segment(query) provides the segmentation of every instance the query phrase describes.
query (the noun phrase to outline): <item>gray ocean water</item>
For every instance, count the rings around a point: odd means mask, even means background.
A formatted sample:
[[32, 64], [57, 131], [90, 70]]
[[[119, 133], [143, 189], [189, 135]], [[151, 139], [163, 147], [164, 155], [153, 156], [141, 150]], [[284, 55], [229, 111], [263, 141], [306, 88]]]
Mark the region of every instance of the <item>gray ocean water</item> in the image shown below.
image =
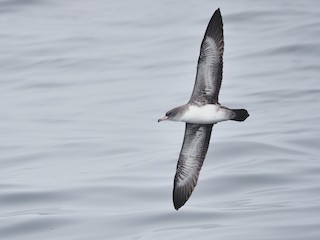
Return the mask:
[[[320, 1], [313, 0], [279, 1], [150, 1], [144, 0], [124, 1], [0, 0], [0, 239], [64, 240], [81, 239], [147, 239], [286, 240], [320, 240], [320, 78]], [[232, 122], [219, 123], [214, 127], [210, 146], [196, 189], [186, 205], [177, 212], [173, 209], [172, 196], [173, 178], [184, 132], [184, 123], [156, 122], [166, 111], [188, 101], [193, 87], [200, 44], [209, 19], [218, 6], [222, 11], [225, 39], [224, 76], [219, 101], [230, 108], [247, 108], [251, 115], [244, 123]]]

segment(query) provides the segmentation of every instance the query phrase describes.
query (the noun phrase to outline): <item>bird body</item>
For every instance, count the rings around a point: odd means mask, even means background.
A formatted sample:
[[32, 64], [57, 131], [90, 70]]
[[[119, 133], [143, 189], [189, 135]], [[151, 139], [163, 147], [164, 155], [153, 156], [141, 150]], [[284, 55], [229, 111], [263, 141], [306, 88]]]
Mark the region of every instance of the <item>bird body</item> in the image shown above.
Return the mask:
[[201, 124], [214, 124], [223, 121], [230, 120], [234, 115], [234, 113], [229, 109], [220, 105], [221, 104], [211, 104], [201, 105], [199, 106], [195, 104], [186, 104], [187, 108], [186, 110], [180, 118], [180, 121], [188, 123]]
[[221, 105], [218, 100], [222, 79], [223, 57], [224, 47], [223, 24], [220, 9], [217, 9], [210, 20], [201, 45], [197, 69], [196, 79], [191, 97], [188, 103], [179, 107], [174, 108], [167, 112], [165, 116], [159, 119], [158, 122], [166, 120], [186, 122], [185, 134], [177, 165], [176, 172], [174, 179], [173, 196], [173, 201], [175, 209], [177, 210], [184, 205], [191, 195], [197, 183], [200, 171], [208, 149], [211, 135], [212, 128], [216, 123], [228, 120], [244, 121], [249, 115], [246, 109], [230, 109]]

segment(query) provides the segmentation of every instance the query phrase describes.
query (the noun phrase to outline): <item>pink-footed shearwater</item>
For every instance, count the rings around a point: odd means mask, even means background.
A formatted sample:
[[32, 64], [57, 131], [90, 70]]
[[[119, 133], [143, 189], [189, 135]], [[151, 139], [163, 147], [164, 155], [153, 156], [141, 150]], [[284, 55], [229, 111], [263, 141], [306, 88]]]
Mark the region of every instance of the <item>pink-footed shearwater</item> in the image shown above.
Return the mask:
[[196, 78], [192, 94], [188, 103], [168, 111], [164, 117], [159, 119], [158, 122], [168, 120], [186, 122], [185, 133], [182, 148], [180, 153], [174, 180], [173, 197], [174, 208], [177, 210], [184, 205], [191, 195], [196, 185], [201, 168], [207, 152], [213, 125], [219, 122], [229, 120], [240, 121], [244, 121], [249, 115], [246, 109], [230, 109], [221, 105], [218, 100], [218, 97], [222, 79], [223, 57], [224, 47], [223, 24], [220, 9], [217, 9], [210, 20], [201, 45], [197, 68]]

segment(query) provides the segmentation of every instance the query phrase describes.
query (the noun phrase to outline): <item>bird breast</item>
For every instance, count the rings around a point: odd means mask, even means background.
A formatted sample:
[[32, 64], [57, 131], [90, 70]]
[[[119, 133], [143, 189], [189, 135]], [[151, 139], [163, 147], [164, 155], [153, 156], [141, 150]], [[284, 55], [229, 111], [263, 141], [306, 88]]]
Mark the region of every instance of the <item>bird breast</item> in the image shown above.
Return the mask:
[[185, 112], [181, 118], [181, 121], [184, 122], [198, 124], [212, 124], [223, 121], [229, 120], [232, 114], [230, 110], [217, 104], [208, 104], [201, 106], [193, 105], [189, 105], [187, 110]]

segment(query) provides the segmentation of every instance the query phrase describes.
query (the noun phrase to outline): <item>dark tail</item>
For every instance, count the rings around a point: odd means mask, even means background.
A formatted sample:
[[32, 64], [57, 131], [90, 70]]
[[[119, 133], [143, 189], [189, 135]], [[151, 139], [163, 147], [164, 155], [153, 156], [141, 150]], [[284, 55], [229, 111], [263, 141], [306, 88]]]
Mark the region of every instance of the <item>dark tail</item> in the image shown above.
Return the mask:
[[248, 116], [249, 118], [249, 115], [246, 109], [232, 109], [232, 110], [235, 114], [235, 118], [234, 116], [231, 120], [237, 121], [241, 121], [241, 122], [245, 120]]

